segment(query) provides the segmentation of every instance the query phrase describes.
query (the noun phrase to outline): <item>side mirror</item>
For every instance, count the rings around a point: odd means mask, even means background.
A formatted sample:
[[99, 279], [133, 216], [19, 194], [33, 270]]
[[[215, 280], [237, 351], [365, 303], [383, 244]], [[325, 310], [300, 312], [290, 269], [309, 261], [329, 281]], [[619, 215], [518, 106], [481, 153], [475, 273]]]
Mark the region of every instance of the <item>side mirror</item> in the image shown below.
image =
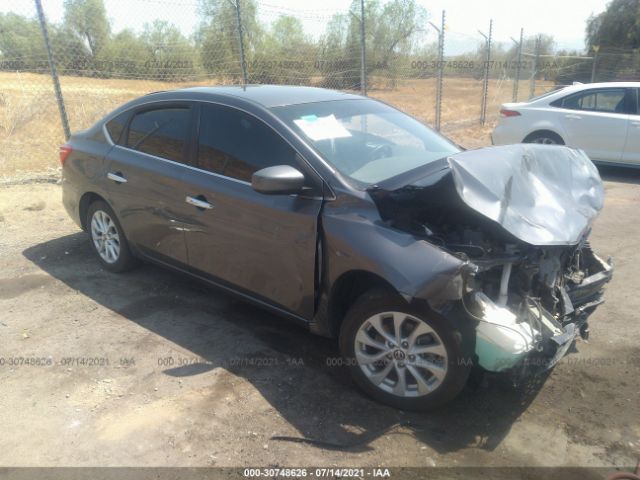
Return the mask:
[[279, 165], [262, 169], [253, 173], [252, 178], [252, 187], [256, 192], [275, 195], [276, 194], [295, 194], [301, 192], [304, 184], [304, 175], [296, 169], [287, 165]]

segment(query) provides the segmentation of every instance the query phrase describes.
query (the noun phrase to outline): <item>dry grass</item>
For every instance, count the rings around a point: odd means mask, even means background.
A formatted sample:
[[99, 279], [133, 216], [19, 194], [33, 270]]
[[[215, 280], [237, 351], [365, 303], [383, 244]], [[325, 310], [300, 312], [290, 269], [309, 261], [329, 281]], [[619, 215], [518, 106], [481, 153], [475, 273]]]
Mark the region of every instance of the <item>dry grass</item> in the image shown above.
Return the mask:
[[[55, 171], [58, 167], [57, 150], [64, 139], [51, 79], [48, 75], [30, 74], [0, 71], [0, 178], [8, 179]], [[61, 77], [61, 83], [66, 107], [72, 131], [86, 128], [119, 105], [131, 99], [149, 92], [212, 83], [208, 81], [194, 83], [171, 83], [139, 80], [117, 79], [95, 79], [79, 77]], [[471, 149], [488, 144], [492, 127], [491, 122], [483, 128], [478, 125], [480, 109], [482, 82], [473, 79], [445, 78], [442, 117], [443, 131], [459, 143]], [[435, 79], [399, 81], [395, 89], [374, 89], [369, 93], [373, 97], [386, 101], [432, 125], [434, 119]], [[488, 103], [489, 119], [494, 118], [501, 103], [510, 101], [512, 85], [509, 81], [492, 81], [490, 85]], [[525, 81], [520, 87], [521, 97], [529, 90]]]

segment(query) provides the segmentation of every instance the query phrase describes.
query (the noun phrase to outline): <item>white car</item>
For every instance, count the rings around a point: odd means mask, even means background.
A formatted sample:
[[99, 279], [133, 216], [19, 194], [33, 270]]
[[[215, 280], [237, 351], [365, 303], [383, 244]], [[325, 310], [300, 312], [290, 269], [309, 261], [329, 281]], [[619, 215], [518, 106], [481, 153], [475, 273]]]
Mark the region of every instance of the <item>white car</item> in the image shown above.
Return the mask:
[[639, 106], [640, 82], [612, 82], [606, 83], [578, 84], [550, 92], [525, 102], [515, 103], [506, 103], [501, 106], [499, 122], [492, 134], [492, 144], [499, 145], [522, 143], [537, 143], [566, 145], [584, 150], [593, 161], [615, 164], [640, 166], [640, 110]]

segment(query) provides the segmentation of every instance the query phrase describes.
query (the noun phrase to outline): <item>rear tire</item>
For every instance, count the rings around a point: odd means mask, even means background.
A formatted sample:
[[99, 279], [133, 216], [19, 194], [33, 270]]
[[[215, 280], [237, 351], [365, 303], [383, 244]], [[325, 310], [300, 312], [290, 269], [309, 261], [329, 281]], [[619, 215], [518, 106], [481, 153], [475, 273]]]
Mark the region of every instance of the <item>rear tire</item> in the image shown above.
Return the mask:
[[100, 200], [92, 203], [88, 209], [86, 223], [92, 246], [97, 255], [100, 262], [105, 269], [117, 273], [129, 270], [137, 265], [137, 260], [133, 257], [123, 230], [115, 214], [111, 208], [106, 202]]
[[561, 137], [557, 134], [553, 132], [549, 131], [538, 131], [530, 134], [523, 140], [523, 143], [533, 143], [551, 145], [565, 145], [565, 143]]
[[472, 365], [470, 357], [464, 353], [463, 337], [449, 320], [406, 302], [401, 296], [384, 290], [374, 289], [358, 298], [349, 310], [341, 326], [339, 343], [343, 358], [356, 384], [369, 395], [382, 403], [404, 410], [422, 411], [434, 408], [450, 401], [457, 396], [466, 384]]

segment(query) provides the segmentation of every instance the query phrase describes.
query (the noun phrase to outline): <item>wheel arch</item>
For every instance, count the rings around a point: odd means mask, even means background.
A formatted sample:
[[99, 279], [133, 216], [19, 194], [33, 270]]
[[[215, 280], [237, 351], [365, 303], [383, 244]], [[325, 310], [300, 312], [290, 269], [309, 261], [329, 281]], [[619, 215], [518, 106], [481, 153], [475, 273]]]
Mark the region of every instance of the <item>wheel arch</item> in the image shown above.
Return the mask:
[[109, 204], [104, 197], [94, 192], [87, 192], [82, 195], [79, 204], [79, 210], [78, 210], [81, 227], [84, 231], [87, 231], [88, 227], [86, 223], [86, 218], [88, 210], [91, 204], [97, 201], [103, 201], [108, 204]]
[[387, 290], [393, 294], [397, 294], [399, 298], [405, 298], [389, 282], [379, 275], [369, 271], [363, 270], [352, 270], [342, 273], [334, 283], [330, 291], [327, 310], [328, 322], [331, 336], [337, 336], [341, 325], [348, 310], [361, 295], [370, 290], [375, 288], [379, 288]]
[[566, 145], [566, 142], [562, 134], [555, 130], [546, 126], [543, 127], [535, 128], [523, 138], [522, 143], [528, 143], [537, 136], [542, 134], [551, 136], [556, 138], [563, 144], [561, 145]]
[[361, 216], [335, 214], [326, 211], [326, 206], [322, 221], [323, 243], [322, 281], [315, 313], [309, 324], [310, 331], [324, 336], [335, 337], [345, 314], [356, 298], [369, 289], [380, 286], [399, 296], [409, 304], [421, 299], [430, 303], [433, 309], [437, 310], [452, 300], [460, 298], [460, 283], [458, 279], [465, 269], [466, 262], [440, 249], [435, 245], [422, 241], [407, 233], [382, 224], [376, 211], [366, 218], [367, 211], [363, 211]]

